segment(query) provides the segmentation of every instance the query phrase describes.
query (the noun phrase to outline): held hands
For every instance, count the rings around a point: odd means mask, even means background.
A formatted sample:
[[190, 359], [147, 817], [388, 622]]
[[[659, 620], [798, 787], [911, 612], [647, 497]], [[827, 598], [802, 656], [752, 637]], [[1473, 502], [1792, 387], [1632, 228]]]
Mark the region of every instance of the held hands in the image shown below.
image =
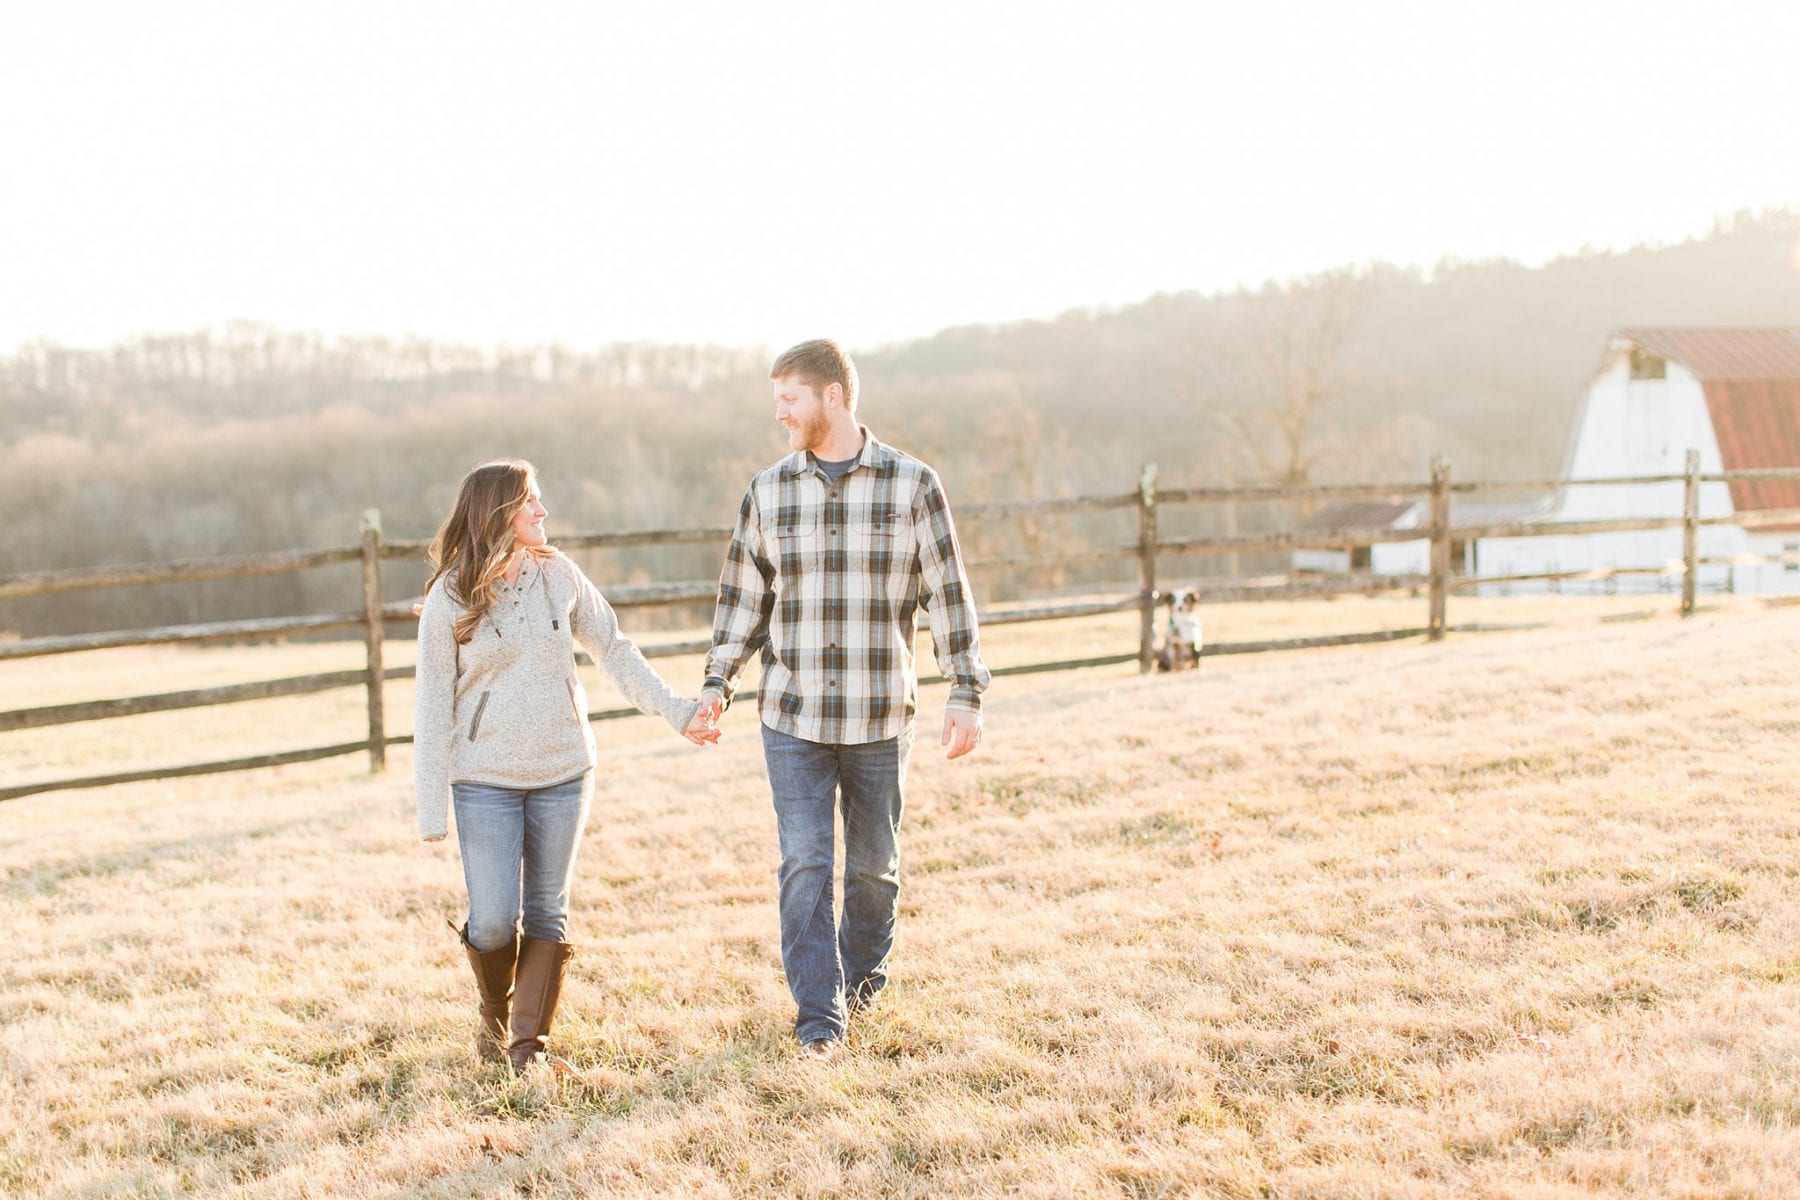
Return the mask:
[[696, 745], [711, 745], [719, 743], [720, 733], [716, 723], [723, 708], [723, 700], [716, 691], [702, 691], [698, 708], [683, 733], [685, 738]]
[[974, 751], [982, 739], [982, 718], [981, 713], [958, 709], [947, 709], [942, 737], [939, 744], [950, 747], [945, 758], [953, 760]]

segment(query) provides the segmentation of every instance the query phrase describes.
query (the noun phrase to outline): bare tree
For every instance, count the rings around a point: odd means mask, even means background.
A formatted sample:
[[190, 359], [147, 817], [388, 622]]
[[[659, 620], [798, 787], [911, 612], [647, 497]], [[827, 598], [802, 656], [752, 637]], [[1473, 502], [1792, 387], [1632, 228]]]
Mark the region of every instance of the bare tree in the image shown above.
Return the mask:
[[1325, 448], [1331, 407], [1349, 388], [1344, 352], [1368, 293], [1365, 281], [1347, 270], [1317, 276], [1261, 297], [1248, 315], [1253, 323], [1234, 354], [1225, 356], [1220, 367], [1238, 402], [1225, 409], [1223, 421], [1262, 481], [1292, 486], [1307, 484]]

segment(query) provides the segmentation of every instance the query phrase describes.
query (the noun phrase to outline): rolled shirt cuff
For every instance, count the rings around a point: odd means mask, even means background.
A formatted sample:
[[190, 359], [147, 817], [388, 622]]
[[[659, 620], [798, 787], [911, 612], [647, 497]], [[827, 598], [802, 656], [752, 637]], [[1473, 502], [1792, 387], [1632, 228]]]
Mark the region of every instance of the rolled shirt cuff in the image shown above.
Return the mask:
[[980, 713], [982, 707], [980, 692], [970, 685], [957, 684], [952, 687], [946, 702], [946, 708]]

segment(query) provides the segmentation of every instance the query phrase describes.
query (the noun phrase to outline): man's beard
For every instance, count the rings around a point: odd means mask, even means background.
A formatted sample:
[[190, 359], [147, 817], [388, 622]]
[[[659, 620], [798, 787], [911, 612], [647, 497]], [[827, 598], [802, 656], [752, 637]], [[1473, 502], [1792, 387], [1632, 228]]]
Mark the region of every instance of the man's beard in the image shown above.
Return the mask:
[[812, 419], [802, 423], [795, 432], [795, 436], [798, 440], [798, 449], [805, 451], [815, 451], [829, 435], [829, 422], [822, 411]]

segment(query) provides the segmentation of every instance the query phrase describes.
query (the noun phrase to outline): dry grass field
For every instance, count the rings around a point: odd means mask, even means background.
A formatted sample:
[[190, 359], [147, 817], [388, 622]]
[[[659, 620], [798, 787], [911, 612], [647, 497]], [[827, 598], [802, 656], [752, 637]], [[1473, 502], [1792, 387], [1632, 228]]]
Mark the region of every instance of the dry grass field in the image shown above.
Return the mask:
[[[10, 947], [0, 963], [0, 1194], [23, 1197], [662, 1196], [1782, 1197], [1800, 1190], [1800, 609], [1721, 601], [1685, 623], [1664, 599], [1453, 601], [1452, 621], [1557, 620], [1551, 629], [1210, 661], [1199, 674], [1140, 677], [1129, 667], [997, 680], [981, 752], [951, 765], [923, 738], [911, 778], [896, 982], [834, 1062], [796, 1059], [775, 931], [774, 830], [751, 712], [728, 713], [723, 747], [701, 752], [646, 719], [603, 723], [599, 794], [579, 867], [571, 936], [581, 944], [556, 1041], [580, 1078], [516, 1081], [472, 1058], [473, 983], [445, 919], [460, 911], [456, 846], [415, 841], [406, 750], [377, 778], [356, 757], [269, 771], [30, 797], [0, 805], [0, 883]], [[0, 736], [0, 778], [45, 778], [355, 739], [362, 694], [345, 692]], [[0, 668], [0, 709], [356, 666], [355, 647], [292, 645], [242, 650], [145, 650], [25, 661]], [[1211, 639], [1422, 624], [1423, 602], [1342, 601], [1209, 613]], [[1133, 640], [1131, 617], [991, 631], [995, 664], [1122, 650]], [[407, 688], [394, 684], [392, 725], [407, 728]], [[925, 728], [935, 734], [943, 689], [925, 695]], [[670, 662], [669, 677], [691, 686], [693, 663]]]

